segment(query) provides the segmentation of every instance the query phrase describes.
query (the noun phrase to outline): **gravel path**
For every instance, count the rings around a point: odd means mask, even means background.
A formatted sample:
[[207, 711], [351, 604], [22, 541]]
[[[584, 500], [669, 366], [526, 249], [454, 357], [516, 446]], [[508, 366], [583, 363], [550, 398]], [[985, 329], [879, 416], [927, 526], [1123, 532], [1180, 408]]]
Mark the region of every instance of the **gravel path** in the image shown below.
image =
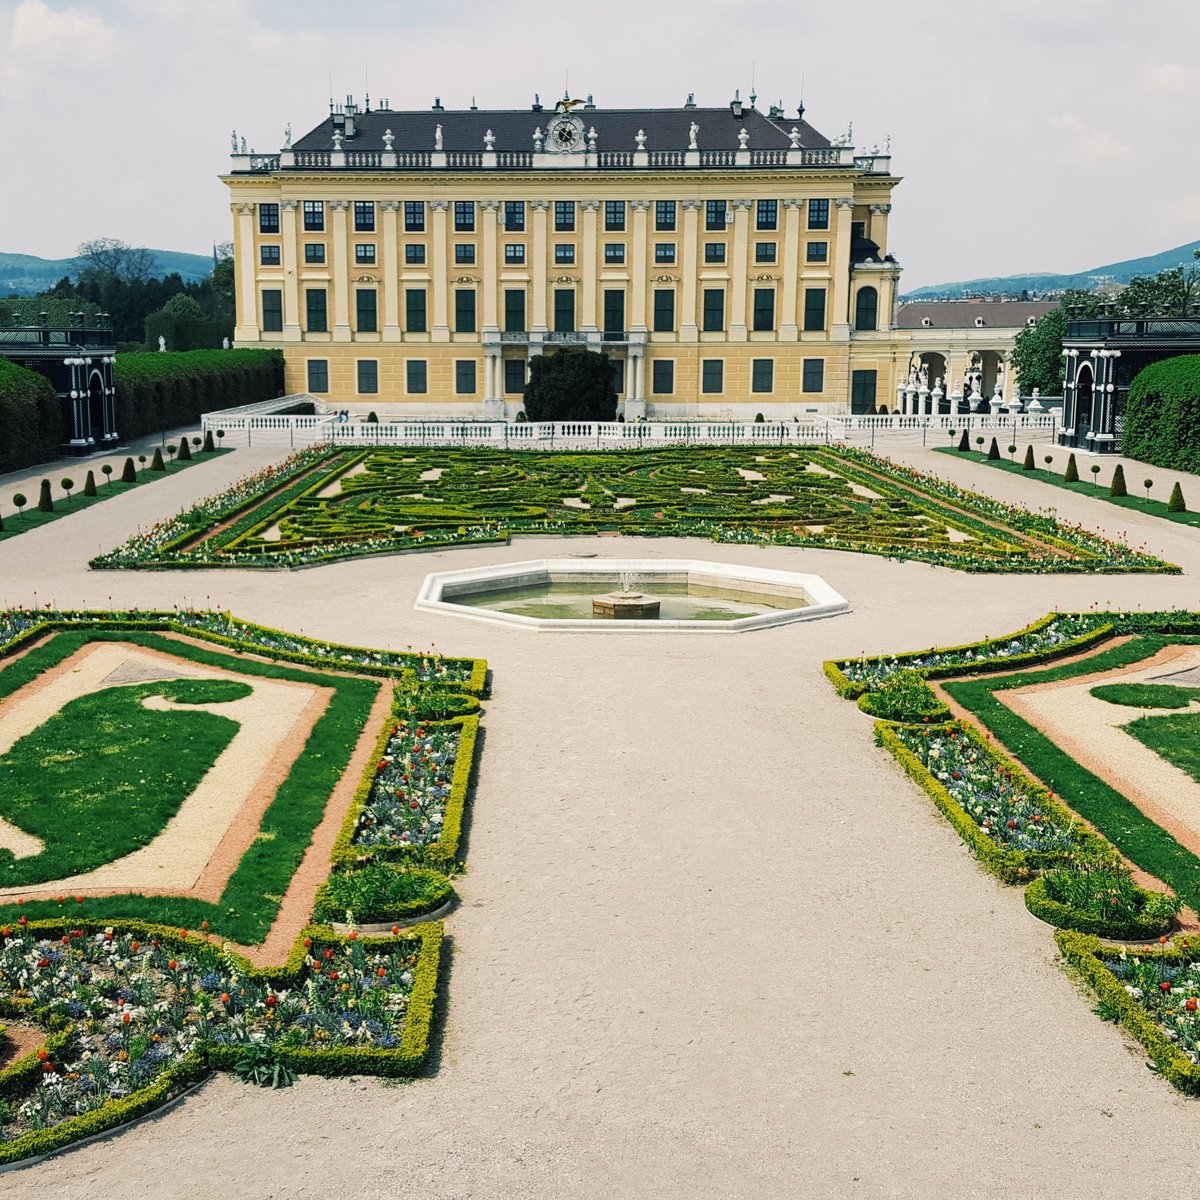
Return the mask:
[[[307, 1078], [289, 1092], [259, 1092], [218, 1076], [161, 1117], [0, 1180], [0, 1196], [119, 1197], [700, 1197], [1072, 1197], [1179, 1190], [1181, 1167], [1200, 1153], [1200, 1109], [1145, 1069], [1142, 1051], [1098, 1018], [1057, 964], [1049, 929], [1025, 913], [1019, 889], [1005, 889], [976, 867], [946, 823], [871, 741], [870, 721], [833, 693], [820, 671], [824, 657], [952, 643], [1011, 630], [1054, 607], [1199, 605], [1200, 538], [1158, 520], [1137, 536], [1189, 571], [1182, 577], [987, 577], [830, 551], [762, 550], [665, 539], [520, 539], [514, 545], [397, 556], [294, 573], [86, 573], [86, 556], [263, 463], [267, 452], [232, 454], [0, 546], [0, 577], [10, 600], [54, 596], [59, 603], [214, 603], [250, 619], [330, 638], [388, 647], [427, 646], [488, 658], [495, 674], [459, 909], [447, 922], [454, 949], [440, 1071], [408, 1085]], [[700, 557], [818, 573], [852, 602], [852, 615], [726, 638], [542, 636], [412, 611], [417, 588], [429, 570], [589, 551], [605, 556]], [[955, 462], [961, 481], [1045, 500], [1015, 477]], [[1086, 498], [1055, 493], [1092, 524], [1132, 528], [1130, 515]], [[904, 450], [920, 466], [945, 468], [944, 456]]]

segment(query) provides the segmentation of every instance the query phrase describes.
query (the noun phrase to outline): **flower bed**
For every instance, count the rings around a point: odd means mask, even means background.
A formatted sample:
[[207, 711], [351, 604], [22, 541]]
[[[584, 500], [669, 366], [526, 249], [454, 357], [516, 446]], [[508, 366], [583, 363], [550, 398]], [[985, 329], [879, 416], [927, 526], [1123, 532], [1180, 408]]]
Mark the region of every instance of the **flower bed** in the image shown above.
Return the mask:
[[133, 923], [115, 928], [47, 922], [0, 929], [0, 1012], [39, 1024], [51, 1033], [45, 1045], [10, 1068], [0, 1080], [0, 1163], [41, 1154], [112, 1127], [157, 1106], [213, 1066], [229, 1068], [252, 1046], [272, 1048], [279, 1060], [302, 1072], [412, 1074], [425, 1064], [440, 964], [441, 925], [427, 925], [398, 938], [341, 938], [317, 927], [307, 932], [283, 969], [261, 972], [237, 956], [186, 933]]
[[[1133, 884], [1127, 871], [1119, 870], [1106, 872], [1079, 871], [1067, 868], [1053, 870], [1028, 884], [1025, 890], [1025, 905], [1032, 914], [1058, 928], [1074, 930], [1116, 940], [1145, 941], [1168, 933], [1173, 927], [1180, 903], [1177, 898], [1164, 893], [1144, 890]], [[1090, 886], [1082, 900], [1074, 894], [1078, 889], [1067, 885], [1082, 882], [1078, 877], [1082, 874]]]

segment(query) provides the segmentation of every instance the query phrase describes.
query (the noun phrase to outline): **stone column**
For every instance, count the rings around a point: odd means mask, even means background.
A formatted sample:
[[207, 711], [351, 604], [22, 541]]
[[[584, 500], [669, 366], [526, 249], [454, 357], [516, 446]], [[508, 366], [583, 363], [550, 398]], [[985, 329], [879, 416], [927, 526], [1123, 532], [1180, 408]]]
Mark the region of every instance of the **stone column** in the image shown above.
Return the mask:
[[499, 274], [497, 243], [499, 201], [492, 199], [479, 201], [480, 218], [483, 226], [482, 275], [482, 328], [484, 332], [493, 328], [498, 329], [498, 300], [497, 289]]
[[436, 199], [429, 202], [432, 226], [432, 267], [431, 278], [433, 319], [431, 329], [431, 342], [447, 342], [450, 338], [448, 318], [448, 232], [447, 228], [449, 200]]
[[348, 200], [333, 200], [328, 203], [333, 226], [333, 253], [332, 278], [334, 297], [334, 322], [332, 331], [333, 341], [350, 341], [352, 337], [349, 310]]
[[531, 282], [532, 316], [530, 330], [544, 332], [548, 329], [547, 316], [548, 306], [547, 283], [547, 228], [549, 200], [531, 200], [528, 205], [532, 213], [533, 235]]
[[747, 341], [747, 321], [746, 316], [747, 304], [748, 276], [750, 268], [748, 242], [749, 211], [753, 202], [748, 199], [734, 199], [732, 203], [735, 218], [733, 244], [729, 271], [732, 294], [729, 341]]
[[399, 274], [398, 243], [401, 202], [396, 200], [382, 200], [380, 206], [383, 229], [383, 318], [382, 341], [400, 341], [402, 337], [399, 320]]
[[629, 202], [633, 213], [633, 241], [632, 248], [630, 329], [646, 328], [647, 266], [648, 211], [651, 201], [643, 199], [636, 199]]
[[298, 217], [299, 200], [285, 199], [280, 201], [281, 215], [283, 280], [284, 284], [284, 340], [301, 341], [299, 272]]
[[579, 205], [582, 211], [583, 231], [583, 248], [581, 262], [581, 296], [582, 300], [579, 329], [585, 333], [598, 330], [597, 315], [597, 291], [599, 276], [597, 265], [597, 230], [600, 201], [596, 199], [583, 199]]
[[853, 199], [848, 197], [840, 197], [835, 200], [835, 248], [831, 265], [833, 291], [829, 313], [831, 340], [850, 338], [849, 306], [850, 263], [850, 252]]
[[870, 220], [868, 234], [869, 238], [879, 246], [881, 258], [887, 252], [888, 218], [892, 207], [890, 203], [878, 203], [869, 205]]
[[694, 342], [698, 340], [697, 308], [698, 274], [698, 235], [699, 213], [702, 202], [698, 199], [685, 199], [680, 202], [683, 212], [682, 283], [682, 307], [679, 340], [683, 342]]
[[805, 202], [798, 198], [784, 199], [783, 264], [781, 288], [781, 310], [779, 336], [780, 340], [797, 340], [799, 335], [797, 319], [798, 290], [800, 276], [799, 253], [801, 240], [800, 215]]
[[237, 296], [237, 323], [234, 341], [252, 343], [259, 341], [260, 335], [255, 282], [255, 266], [254, 217], [256, 206], [252, 203], [238, 203], [232, 207], [237, 215], [235, 234], [236, 240], [235, 260], [238, 265]]

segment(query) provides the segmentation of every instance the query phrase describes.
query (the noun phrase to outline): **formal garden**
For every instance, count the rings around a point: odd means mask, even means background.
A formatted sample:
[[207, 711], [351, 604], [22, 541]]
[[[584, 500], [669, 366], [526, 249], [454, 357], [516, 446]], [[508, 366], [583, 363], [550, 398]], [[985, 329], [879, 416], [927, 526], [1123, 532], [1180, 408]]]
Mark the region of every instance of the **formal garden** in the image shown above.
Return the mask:
[[1056, 520], [1053, 514], [1009, 506], [860, 449], [677, 449], [607, 453], [548, 453], [489, 450], [342, 450], [317, 447], [296, 454], [93, 559], [96, 568], [249, 566], [299, 567], [364, 555], [454, 545], [503, 542], [515, 535], [607, 533], [696, 537], [734, 544], [801, 546], [864, 552], [976, 572], [1176, 572], [1177, 568], [1125, 543]]
[[1005, 883], [1022, 885], [1028, 911], [1057, 929], [1058, 947], [1097, 994], [1097, 1015], [1122, 1024], [1147, 1050], [1153, 1067], [1186, 1092], [1200, 1093], [1200, 749], [1200, 612], [1059, 612], [1011, 635], [978, 643], [899, 655], [828, 661], [825, 672], [839, 693], [875, 719], [875, 739], [932, 800], [985, 869]]
[[10, 1061], [0, 1071], [0, 1162], [16, 1162], [111, 1128], [168, 1102], [216, 1068], [263, 1086], [286, 1086], [300, 1073], [412, 1075], [426, 1066], [443, 969], [441, 915], [452, 905], [487, 668], [482, 661], [323, 643], [210, 611], [0, 611], [0, 1021], [5, 1022]]

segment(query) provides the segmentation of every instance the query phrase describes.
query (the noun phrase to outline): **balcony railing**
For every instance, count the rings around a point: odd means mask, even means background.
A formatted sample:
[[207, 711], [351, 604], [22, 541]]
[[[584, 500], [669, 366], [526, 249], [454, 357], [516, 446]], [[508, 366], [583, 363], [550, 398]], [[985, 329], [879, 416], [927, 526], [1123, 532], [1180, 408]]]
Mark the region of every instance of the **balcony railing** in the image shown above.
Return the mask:
[[0, 329], [0, 351], [18, 350], [23, 351], [54, 350], [72, 347], [91, 348], [99, 352], [114, 352], [115, 341], [112, 329], [86, 329], [80, 328], [60, 329], [18, 328], [14, 329]]

